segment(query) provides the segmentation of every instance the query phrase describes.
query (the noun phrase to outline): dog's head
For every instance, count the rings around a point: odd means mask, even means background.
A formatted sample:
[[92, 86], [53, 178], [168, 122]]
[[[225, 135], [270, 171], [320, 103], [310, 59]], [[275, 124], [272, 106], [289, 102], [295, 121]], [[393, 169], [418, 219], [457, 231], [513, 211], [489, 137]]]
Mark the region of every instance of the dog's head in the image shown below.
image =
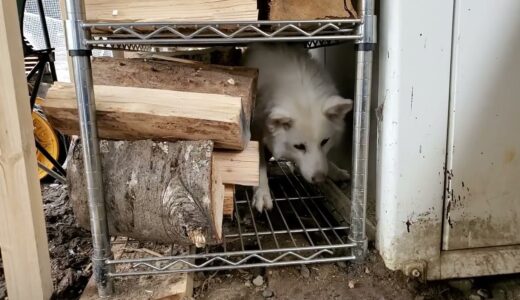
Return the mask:
[[326, 179], [328, 172], [328, 165], [327, 154], [331, 148], [339, 139], [344, 127], [344, 117], [352, 108], [353, 101], [339, 96], [332, 96], [323, 101], [321, 107], [296, 108], [280, 106], [274, 107], [266, 117], [266, 128], [268, 134], [264, 135], [264, 142], [269, 146], [272, 153], [275, 158], [292, 161], [306, 180], [312, 183], [322, 182]]

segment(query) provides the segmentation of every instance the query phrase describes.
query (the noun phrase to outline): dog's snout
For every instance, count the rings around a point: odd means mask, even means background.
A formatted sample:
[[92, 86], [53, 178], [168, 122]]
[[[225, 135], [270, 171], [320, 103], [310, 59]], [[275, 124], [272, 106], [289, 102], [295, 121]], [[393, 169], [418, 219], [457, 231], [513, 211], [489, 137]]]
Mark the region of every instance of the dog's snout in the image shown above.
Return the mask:
[[314, 184], [323, 182], [324, 180], [325, 182], [326, 177], [325, 173], [320, 172], [315, 174], [314, 174], [311, 179]]

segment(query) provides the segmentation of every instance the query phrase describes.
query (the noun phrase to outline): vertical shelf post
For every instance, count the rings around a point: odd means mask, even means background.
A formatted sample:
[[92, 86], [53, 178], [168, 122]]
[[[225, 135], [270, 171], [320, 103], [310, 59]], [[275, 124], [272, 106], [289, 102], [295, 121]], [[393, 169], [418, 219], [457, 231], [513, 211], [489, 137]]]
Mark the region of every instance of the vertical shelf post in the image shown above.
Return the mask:
[[71, 57], [78, 108], [80, 124], [80, 131], [82, 142], [88, 193], [88, 198], [93, 249], [92, 263], [93, 269], [93, 275], [98, 289], [98, 293], [101, 298], [109, 297], [112, 293], [112, 283], [108, 275], [110, 267], [105, 262], [112, 257], [103, 189], [100, 153], [96, 120], [96, 112], [91, 65], [91, 48], [84, 43], [90, 36], [90, 30], [82, 27], [85, 17], [84, 0], [66, 0], [67, 14], [66, 29], [68, 50]]
[[351, 194], [352, 199], [351, 210], [351, 231], [348, 239], [358, 245], [353, 249], [353, 255], [359, 260], [363, 259], [366, 253], [368, 242], [366, 234], [367, 179], [368, 169], [369, 141], [370, 108], [371, 96], [372, 63], [374, 46], [376, 41], [376, 18], [374, 14], [374, 0], [358, 0], [358, 10], [363, 23], [358, 26], [358, 34], [363, 35], [356, 45], [357, 64], [356, 75], [356, 85], [354, 107], [353, 159]]

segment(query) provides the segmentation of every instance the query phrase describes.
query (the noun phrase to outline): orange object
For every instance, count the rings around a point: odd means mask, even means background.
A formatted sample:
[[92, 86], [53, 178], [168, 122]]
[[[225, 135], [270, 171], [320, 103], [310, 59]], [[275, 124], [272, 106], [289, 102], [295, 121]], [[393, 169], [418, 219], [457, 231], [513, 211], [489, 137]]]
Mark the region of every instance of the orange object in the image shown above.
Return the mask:
[[[36, 111], [32, 111], [32, 115], [34, 130], [35, 139], [40, 143], [55, 160], [58, 160], [60, 153], [60, 142], [59, 138], [54, 130], [50, 124], [42, 114]], [[37, 150], [36, 153], [37, 161], [41, 164], [50, 169], [53, 169], [53, 165], [41, 152]], [[46, 177], [49, 174], [44, 170], [38, 167], [38, 174], [40, 180]], [[41, 99], [37, 99], [37, 103], [42, 100]]]

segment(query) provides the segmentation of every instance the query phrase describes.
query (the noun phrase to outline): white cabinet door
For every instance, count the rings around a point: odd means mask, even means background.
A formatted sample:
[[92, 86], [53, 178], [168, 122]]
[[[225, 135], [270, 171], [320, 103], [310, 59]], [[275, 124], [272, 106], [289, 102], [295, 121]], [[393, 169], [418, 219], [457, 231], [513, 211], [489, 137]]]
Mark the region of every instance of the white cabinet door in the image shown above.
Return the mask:
[[516, 244], [520, 244], [520, 0], [460, 0], [456, 1], [454, 21], [450, 113], [447, 171], [449, 178], [446, 193], [443, 250], [463, 249]]

